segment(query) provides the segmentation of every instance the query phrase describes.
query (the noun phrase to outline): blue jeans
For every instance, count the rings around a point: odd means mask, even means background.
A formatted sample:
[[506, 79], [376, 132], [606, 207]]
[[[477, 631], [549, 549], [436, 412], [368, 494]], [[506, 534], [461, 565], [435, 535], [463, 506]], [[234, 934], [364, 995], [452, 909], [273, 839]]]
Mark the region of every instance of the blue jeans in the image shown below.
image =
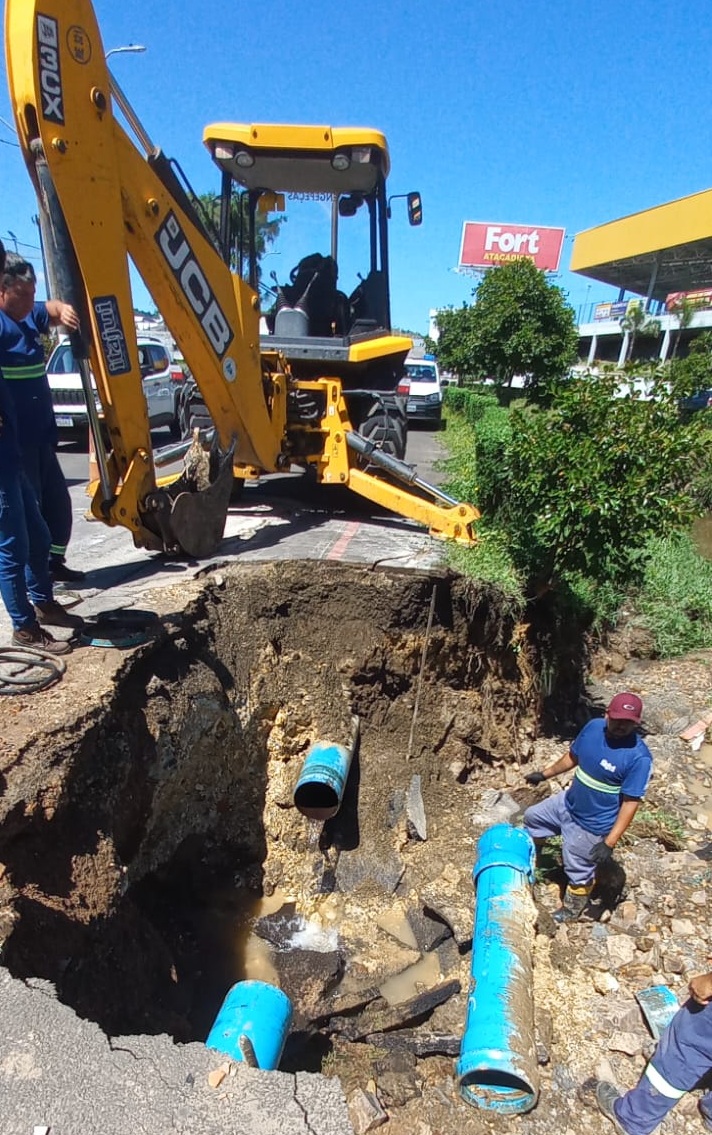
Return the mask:
[[32, 446], [23, 446], [22, 457], [24, 470], [35, 491], [41, 512], [49, 529], [51, 539], [50, 554], [63, 557], [70, 539], [72, 527], [72, 505], [66, 482], [53, 445], [48, 443]]
[[[614, 1111], [623, 1128], [632, 1135], [650, 1135], [684, 1094], [693, 1088], [712, 1066], [712, 1004], [701, 1006], [689, 999], [676, 1014], [668, 1027], [662, 1034], [658, 1047], [638, 1084], [614, 1103]], [[712, 1117], [712, 1093], [707, 1093], [699, 1103], [706, 1117]]]
[[575, 886], [585, 886], [593, 881], [596, 869], [595, 863], [590, 858], [591, 849], [604, 838], [604, 835], [591, 833], [580, 827], [572, 818], [566, 806], [566, 792], [562, 791], [543, 801], [528, 808], [524, 813], [523, 822], [528, 834], [534, 839], [545, 839], [557, 835], [562, 835], [562, 857], [564, 870], [569, 881]]
[[31, 602], [44, 603], [52, 600], [52, 586], [49, 573], [50, 532], [39, 510], [34, 489], [24, 473], [0, 474], [0, 595], [10, 617], [14, 630], [26, 629], [36, 624], [36, 615]]

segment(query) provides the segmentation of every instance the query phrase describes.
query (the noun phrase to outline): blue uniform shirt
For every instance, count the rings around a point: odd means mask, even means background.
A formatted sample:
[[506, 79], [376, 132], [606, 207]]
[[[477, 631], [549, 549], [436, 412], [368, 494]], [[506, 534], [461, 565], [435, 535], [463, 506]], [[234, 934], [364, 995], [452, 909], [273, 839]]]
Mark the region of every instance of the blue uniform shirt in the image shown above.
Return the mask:
[[634, 733], [624, 738], [611, 738], [606, 731], [604, 719], [594, 719], [584, 727], [571, 745], [571, 751], [578, 762], [573, 781], [566, 794], [566, 806], [574, 821], [581, 827], [594, 834], [607, 835], [615, 823], [621, 805], [621, 794], [638, 799], [645, 795], [652, 769], [652, 756], [645, 742]]
[[0, 310], [0, 367], [15, 409], [19, 442], [22, 447], [57, 443], [57, 434], [50, 389], [45, 370], [44, 351], [40, 336], [49, 329], [49, 317], [45, 303], [36, 303], [30, 315], [18, 322]]

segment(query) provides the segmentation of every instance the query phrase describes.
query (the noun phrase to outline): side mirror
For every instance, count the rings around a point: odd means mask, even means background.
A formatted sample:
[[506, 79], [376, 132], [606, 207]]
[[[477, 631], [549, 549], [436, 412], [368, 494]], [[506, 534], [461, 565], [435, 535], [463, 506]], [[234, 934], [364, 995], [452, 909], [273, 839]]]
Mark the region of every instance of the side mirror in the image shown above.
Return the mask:
[[407, 201], [408, 217], [410, 225], [415, 226], [422, 224], [422, 201], [419, 192], [411, 192], [407, 194]]

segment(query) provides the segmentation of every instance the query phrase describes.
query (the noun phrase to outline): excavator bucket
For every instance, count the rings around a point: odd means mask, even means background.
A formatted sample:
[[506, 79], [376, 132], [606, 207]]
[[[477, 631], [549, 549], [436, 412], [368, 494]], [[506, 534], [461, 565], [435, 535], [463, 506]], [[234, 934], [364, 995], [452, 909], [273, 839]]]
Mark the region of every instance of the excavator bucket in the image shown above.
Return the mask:
[[205, 454], [206, 469], [197, 471], [189, 465], [189, 455], [186, 455], [186, 469], [179, 479], [172, 484], [169, 489], [172, 505], [168, 522], [174, 543], [190, 557], [197, 559], [207, 558], [216, 552], [223, 535], [228, 508], [233, 487], [233, 464], [234, 446], [224, 454], [214, 442], [210, 455]]

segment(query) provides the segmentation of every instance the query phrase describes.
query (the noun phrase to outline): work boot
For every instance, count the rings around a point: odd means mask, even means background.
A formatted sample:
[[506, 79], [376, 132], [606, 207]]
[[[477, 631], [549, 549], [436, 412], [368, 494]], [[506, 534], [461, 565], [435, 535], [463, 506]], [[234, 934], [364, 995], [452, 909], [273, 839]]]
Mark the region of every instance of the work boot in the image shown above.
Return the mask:
[[572, 921], [577, 921], [583, 913], [588, 903], [593, 885], [582, 887], [569, 886], [566, 891], [562, 907], [553, 914], [554, 921], [560, 924]]
[[83, 626], [84, 621], [80, 616], [70, 613], [59, 603], [54, 599], [47, 602], [34, 604], [35, 611], [38, 623], [67, 628], [77, 629]]
[[598, 1107], [602, 1114], [608, 1118], [619, 1135], [629, 1135], [618, 1119], [615, 1113], [614, 1106], [615, 1102], [620, 1099], [620, 1095], [617, 1089], [612, 1083], [605, 1081], [599, 1081], [596, 1086], [595, 1092], [595, 1096]]
[[62, 582], [77, 583], [85, 580], [85, 572], [70, 568], [65, 562], [63, 558], [58, 557], [50, 559], [49, 569], [51, 577], [53, 581]]
[[12, 646], [37, 650], [49, 654], [58, 655], [69, 654], [73, 649], [67, 641], [57, 640], [37, 623], [29, 627], [13, 631]]

